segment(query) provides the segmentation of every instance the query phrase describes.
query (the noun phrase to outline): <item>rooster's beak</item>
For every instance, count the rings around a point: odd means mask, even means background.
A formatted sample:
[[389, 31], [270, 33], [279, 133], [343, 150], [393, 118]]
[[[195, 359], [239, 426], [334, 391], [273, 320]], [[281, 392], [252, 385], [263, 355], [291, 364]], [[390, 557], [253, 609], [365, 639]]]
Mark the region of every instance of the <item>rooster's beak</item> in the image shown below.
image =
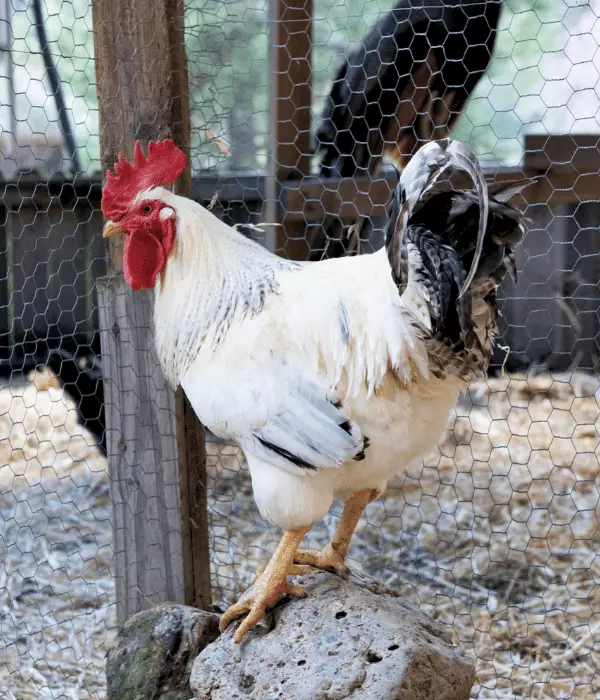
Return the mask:
[[110, 238], [123, 235], [124, 232], [120, 225], [111, 221], [108, 221], [104, 228], [103, 233], [103, 238]]

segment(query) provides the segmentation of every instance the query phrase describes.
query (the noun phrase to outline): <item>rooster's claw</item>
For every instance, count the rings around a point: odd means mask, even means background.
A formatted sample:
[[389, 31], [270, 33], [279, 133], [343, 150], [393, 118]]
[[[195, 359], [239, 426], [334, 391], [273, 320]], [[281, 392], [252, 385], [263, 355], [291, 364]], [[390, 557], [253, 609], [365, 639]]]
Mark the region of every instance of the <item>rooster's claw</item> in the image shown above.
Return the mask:
[[234, 620], [246, 614], [247, 615], [234, 634], [234, 641], [239, 644], [248, 632], [254, 628], [265, 616], [266, 610], [275, 606], [280, 599], [287, 595], [299, 597], [306, 597], [306, 591], [300, 586], [288, 583], [286, 576], [279, 579], [269, 579], [264, 573], [259, 576], [253, 588], [244, 598], [233, 605], [222, 615], [219, 624], [220, 631], [224, 632]]

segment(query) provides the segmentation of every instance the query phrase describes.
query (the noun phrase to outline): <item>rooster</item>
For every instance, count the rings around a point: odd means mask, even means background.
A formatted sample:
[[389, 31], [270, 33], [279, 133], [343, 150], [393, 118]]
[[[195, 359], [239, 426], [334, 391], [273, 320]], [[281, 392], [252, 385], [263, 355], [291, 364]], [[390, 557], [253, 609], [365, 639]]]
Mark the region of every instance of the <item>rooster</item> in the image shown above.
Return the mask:
[[[124, 278], [133, 290], [154, 289], [155, 346], [163, 370], [172, 386], [181, 385], [200, 420], [217, 436], [236, 442], [245, 453], [258, 509], [265, 519], [285, 532], [276, 550], [248, 593], [221, 616], [221, 630], [245, 615], [234, 636], [238, 643], [285, 594], [304, 596], [304, 590], [287, 579], [312, 566], [344, 575], [349, 542], [365, 506], [384, 493], [388, 480], [439, 441], [459, 393], [472, 380], [485, 377], [496, 325], [496, 288], [507, 272], [514, 273], [513, 249], [524, 233], [524, 218], [505, 201], [528, 181], [488, 190], [475, 156], [461, 143], [447, 139], [424, 145], [404, 170], [391, 202], [385, 247], [373, 254], [303, 263], [282, 259], [226, 225], [203, 207], [166, 189], [186, 168], [186, 156], [169, 140], [149, 144], [147, 159], [137, 142], [133, 165], [120, 156], [103, 189], [102, 210], [107, 219], [104, 237], [124, 235]], [[345, 503], [333, 539], [322, 551], [302, 551], [299, 546], [312, 524], [328, 512], [335, 497]], [[456, 189], [450, 176], [464, 170], [473, 182], [473, 189]]]

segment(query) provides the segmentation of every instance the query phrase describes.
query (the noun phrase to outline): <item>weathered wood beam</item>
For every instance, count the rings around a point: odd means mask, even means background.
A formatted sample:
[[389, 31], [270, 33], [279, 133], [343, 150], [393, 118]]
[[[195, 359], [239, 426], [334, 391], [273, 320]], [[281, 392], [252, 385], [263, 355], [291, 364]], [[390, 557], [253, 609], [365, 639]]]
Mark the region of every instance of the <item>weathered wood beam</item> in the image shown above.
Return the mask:
[[[527, 203], [534, 205], [547, 205], [553, 207], [599, 199], [600, 185], [600, 135], [527, 135], [525, 139], [525, 150], [522, 168], [502, 168], [486, 173], [486, 179], [491, 182], [509, 181], [527, 176], [539, 178], [527, 191]], [[332, 179], [301, 178], [284, 182], [280, 194], [286, 227], [298, 221], [318, 222], [327, 214], [339, 213], [342, 218], [353, 221], [359, 215], [377, 216], [385, 213], [391, 192], [397, 183], [397, 174], [392, 171], [380, 178]]]
[[548, 135], [531, 134], [525, 136], [525, 154], [524, 163], [525, 167], [533, 171], [545, 172], [551, 170], [555, 172], [567, 172], [576, 170], [580, 173], [598, 173], [600, 169], [600, 134]]
[[[386, 213], [390, 195], [397, 183], [396, 173], [391, 173], [385, 177], [375, 179], [363, 178], [341, 180], [333, 179], [290, 181], [283, 185], [280, 195], [286, 214], [284, 220], [287, 225], [296, 221], [309, 222], [320, 222], [326, 214], [337, 213], [343, 218], [352, 221], [359, 215], [368, 216], [380, 216]], [[583, 201], [598, 201], [600, 189], [600, 173], [579, 173], [572, 169], [567, 171], [550, 169], [546, 172], [525, 168], [503, 169], [486, 174], [487, 182], [507, 182], [528, 176], [540, 178], [537, 182], [529, 186], [526, 201], [530, 204], [544, 204], [555, 206]]]
[[[98, 287], [105, 377], [106, 410], [112, 496], [115, 513], [116, 577], [119, 622], [146, 606], [169, 600], [205, 607], [211, 604], [207, 529], [203, 514], [207, 505], [203, 431], [179, 389], [175, 394], [166, 384], [155, 355], [152, 328], [152, 300], [149, 294], [133, 294], [122, 280], [122, 246], [111, 243], [107, 251], [109, 275]], [[120, 151], [131, 159], [136, 139], [146, 148], [148, 140], [171, 138], [189, 155], [190, 134], [188, 89], [184, 37], [184, 0], [96, 0], [92, 3], [103, 171], [112, 167]], [[191, 173], [189, 167], [175, 185], [175, 192], [191, 195]]]
[[292, 219], [285, 217], [286, 208], [281, 206], [280, 189], [285, 181], [294, 178], [301, 178], [310, 173], [310, 148], [312, 93], [312, 26], [313, 0], [269, 0], [270, 19], [269, 54], [269, 136], [271, 144], [266, 192], [265, 220], [269, 223], [285, 225], [270, 227], [266, 242], [268, 247], [287, 258], [307, 259], [309, 251], [305, 236], [305, 226], [300, 219]]

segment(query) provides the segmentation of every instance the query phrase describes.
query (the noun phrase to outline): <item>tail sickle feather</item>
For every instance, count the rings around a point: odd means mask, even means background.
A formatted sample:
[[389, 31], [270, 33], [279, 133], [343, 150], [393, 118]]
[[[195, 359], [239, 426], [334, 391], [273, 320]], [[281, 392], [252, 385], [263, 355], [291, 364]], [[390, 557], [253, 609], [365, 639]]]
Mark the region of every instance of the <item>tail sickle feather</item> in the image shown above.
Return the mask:
[[466, 146], [460, 142], [448, 138], [429, 143], [422, 147], [412, 159], [401, 175], [400, 184], [406, 194], [406, 204], [405, 211], [412, 212], [429, 198], [442, 175], [460, 171], [465, 172], [471, 179], [480, 204], [479, 223], [475, 252], [472, 263], [459, 295], [461, 298], [469, 287], [475, 275], [482, 251], [489, 210], [488, 193], [487, 185], [480, 165], [474, 153]]
[[[424, 324], [415, 318], [429, 339], [429, 357], [441, 377], [452, 371], [464, 379], [480, 375], [486, 369], [496, 328], [497, 312], [495, 301], [496, 288], [507, 274], [516, 275], [514, 249], [524, 234], [525, 216], [505, 202], [533, 181], [525, 180], [488, 186], [476, 157], [465, 145], [449, 138], [424, 145], [404, 170], [392, 199], [386, 236], [386, 247], [392, 276], [402, 296], [410, 284], [405, 303], [421, 298], [420, 306], [424, 305], [431, 323]], [[456, 171], [468, 174], [473, 184], [471, 189], [457, 189], [450, 178]]]

